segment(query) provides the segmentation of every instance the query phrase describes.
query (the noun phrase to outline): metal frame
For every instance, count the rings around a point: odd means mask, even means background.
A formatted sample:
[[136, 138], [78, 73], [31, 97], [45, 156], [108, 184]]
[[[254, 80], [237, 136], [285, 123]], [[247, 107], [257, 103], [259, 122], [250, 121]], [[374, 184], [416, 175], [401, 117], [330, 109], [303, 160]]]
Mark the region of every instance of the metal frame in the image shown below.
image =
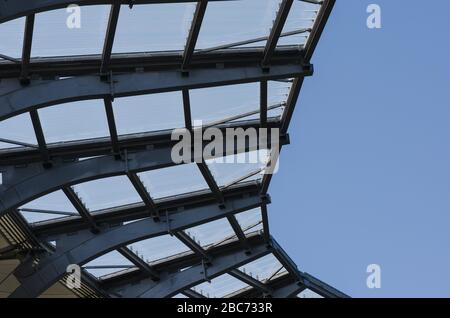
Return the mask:
[[249, 209], [260, 206], [262, 202], [258, 194], [251, 197], [227, 200], [227, 208], [221, 209], [215, 204], [208, 204], [195, 208], [173, 213], [167, 218], [163, 216], [163, 222], [155, 222], [150, 218], [119, 226], [109, 226], [103, 225], [99, 234], [95, 234], [88, 230], [80, 231], [75, 235], [62, 235], [51, 238], [57, 242], [57, 248], [54, 253], [41, 258], [38, 269], [34, 271], [33, 275], [29, 275], [29, 271], [33, 268], [33, 262], [23, 263], [16, 272], [16, 276], [23, 285], [11, 296], [16, 297], [35, 297], [61, 278], [65, 274], [66, 268], [69, 264], [75, 264], [82, 265], [110, 251], [137, 241], [169, 233], [175, 233], [191, 227]]
[[[124, 136], [118, 135], [113, 108], [114, 98], [177, 91], [182, 93], [186, 129], [193, 131], [189, 90], [193, 89], [256, 82], [260, 82], [260, 110], [211, 124], [223, 131], [228, 128], [273, 127], [282, 129], [278, 145], [268, 145], [269, 149], [289, 144], [288, 129], [304, 78], [314, 73], [310, 60], [334, 4], [334, 0], [302, 0], [322, 5], [313, 28], [282, 32], [294, 0], [283, 0], [270, 33], [267, 37], [248, 40], [196, 51], [195, 47], [209, 1], [231, 1], [225, 0], [73, 0], [17, 0], [0, 2], [0, 23], [26, 16], [22, 56], [21, 60], [0, 55], [0, 121], [29, 112], [37, 142], [36, 146], [4, 138], [0, 140], [21, 146], [17, 149], [0, 150], [0, 170], [3, 182], [0, 186], [0, 232], [7, 233], [13, 243], [6, 251], [0, 251], [0, 257], [18, 257], [23, 261], [13, 274], [22, 284], [10, 297], [37, 297], [54, 283], [65, 279], [67, 264], [83, 264], [115, 249], [134, 265], [101, 281], [83, 270], [83, 288], [76, 293], [82, 297], [170, 297], [180, 293], [196, 298], [204, 297], [191, 287], [227, 273], [252, 287], [234, 296], [256, 295], [260, 297], [292, 297], [306, 287], [326, 297], [347, 297], [340, 292], [300, 270], [270, 235], [267, 206], [271, 202], [267, 192], [272, 175], [266, 173], [261, 182], [243, 182], [254, 172], [224, 187], [219, 187], [205, 160], [196, 164], [210, 190], [154, 200], [138, 176], [139, 172], [172, 166], [170, 131], [154, 132]], [[101, 55], [46, 58], [30, 58], [35, 14], [73, 4], [82, 5], [111, 4], [111, 10]], [[174, 52], [111, 54], [121, 5], [196, 2], [197, 5], [184, 51]], [[81, 141], [47, 144], [39, 117], [38, 109], [68, 102], [103, 99], [109, 130], [109, 137]], [[143, 203], [90, 212], [71, 186], [84, 182], [119, 175], [127, 176]], [[60, 214], [63, 218], [31, 225], [26, 222], [17, 209], [24, 204], [58, 189], [62, 190], [77, 211], [79, 215], [49, 211], [29, 211]], [[126, 246], [131, 243], [165, 234], [171, 234], [187, 246], [191, 252], [154, 264], [147, 263]], [[236, 236], [212, 248], [204, 248], [183, 231], [188, 228], [220, 219], [227, 219]], [[274, 254], [288, 272], [285, 276], [262, 283], [236, 268], [270, 253]], [[268, 81], [292, 79], [293, 83], [286, 105], [268, 105]], [[256, 207], [260, 207], [263, 227], [262, 233], [245, 233], [234, 215]], [[290, 46], [277, 48], [278, 38], [310, 31], [305, 47]], [[282, 119], [268, 118], [268, 110], [280, 106], [286, 106]], [[235, 47], [267, 40], [265, 47], [241, 48]], [[235, 154], [259, 149], [237, 144]], [[238, 120], [259, 113], [258, 120]], [[50, 245], [49, 241], [56, 241], [56, 249]], [[99, 156], [86, 160], [79, 160], [88, 156]]]

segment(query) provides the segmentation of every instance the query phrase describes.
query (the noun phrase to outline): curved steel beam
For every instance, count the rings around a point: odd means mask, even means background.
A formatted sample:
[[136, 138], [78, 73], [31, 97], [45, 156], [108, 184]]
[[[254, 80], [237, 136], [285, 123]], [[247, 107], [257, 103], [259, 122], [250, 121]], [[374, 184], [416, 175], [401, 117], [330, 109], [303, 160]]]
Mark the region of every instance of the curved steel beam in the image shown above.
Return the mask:
[[245, 253], [245, 250], [241, 248], [232, 252], [226, 254], [222, 254], [213, 258], [211, 265], [199, 264], [182, 271], [174, 273], [161, 273], [159, 282], [155, 282], [148, 278], [142, 280], [138, 283], [114, 288], [114, 292], [125, 298], [160, 298], [171, 297], [183, 291], [203, 282], [208, 281], [225, 273], [232, 269], [239, 267], [271, 253], [271, 245], [266, 242], [262, 242], [252, 246], [251, 253]]
[[52, 192], [65, 186], [69, 186], [91, 180], [115, 176], [124, 174], [128, 171], [133, 172], [156, 169], [170, 166], [174, 164], [171, 158], [171, 148], [164, 148], [152, 150], [144, 151], [128, 155], [128, 160], [118, 160], [112, 155], [68, 163], [62, 162], [55, 163], [51, 169], [45, 169], [41, 164], [33, 164], [23, 169], [19, 168], [9, 167], [10, 171], [3, 174], [6, 178], [4, 185], [0, 187], [0, 216], [10, 210], [16, 208], [34, 199]]
[[21, 285], [10, 297], [36, 297], [65, 275], [67, 266], [71, 264], [82, 265], [96, 258], [121, 246], [125, 246], [134, 242], [166, 234], [170, 231], [172, 232], [181, 231], [204, 223], [213, 221], [230, 215], [261, 206], [262, 200], [258, 194], [249, 197], [230, 199], [226, 201], [226, 207], [221, 209], [215, 203], [189, 209], [169, 215], [169, 223], [165, 217], [162, 222], [155, 222], [150, 218], [148, 218], [124, 225], [113, 227], [104, 226], [100, 234], [94, 234], [88, 230], [84, 230], [72, 235], [66, 235], [57, 241], [55, 253], [41, 259], [37, 267], [30, 262], [25, 262], [18, 267], [15, 274]]
[[108, 81], [104, 81], [98, 76], [94, 75], [80, 76], [66, 79], [52, 80], [31, 80], [30, 85], [20, 86], [17, 80], [11, 79], [5, 80], [0, 83], [0, 121], [19, 114], [45, 107], [69, 102], [94, 99], [99, 99], [158, 93], [183, 90], [253, 82], [266, 80], [312, 75], [312, 65], [289, 64], [272, 66], [269, 70], [263, 70], [259, 65], [219, 69], [215, 68], [193, 69], [188, 75], [176, 70], [121, 74], [114, 75]]
[[[51, 168], [47, 169], [40, 163], [35, 163], [24, 166], [0, 166], [3, 171], [2, 173], [3, 183], [0, 187], [0, 216], [11, 210], [19, 207], [26, 203], [64, 187], [71, 186], [80, 183], [103, 178], [163, 168], [175, 165], [171, 157], [172, 147], [172, 143], [168, 143], [164, 147], [146, 150], [142, 150], [131, 153], [126, 153], [123, 157], [119, 159], [114, 155], [102, 156], [80, 161], [66, 162], [61, 159], [57, 161], [55, 159]], [[234, 154], [257, 150], [260, 145], [245, 145], [241, 143], [234, 144]], [[223, 153], [227, 153], [226, 140], [223, 145]], [[261, 144], [261, 148], [268, 146]]]

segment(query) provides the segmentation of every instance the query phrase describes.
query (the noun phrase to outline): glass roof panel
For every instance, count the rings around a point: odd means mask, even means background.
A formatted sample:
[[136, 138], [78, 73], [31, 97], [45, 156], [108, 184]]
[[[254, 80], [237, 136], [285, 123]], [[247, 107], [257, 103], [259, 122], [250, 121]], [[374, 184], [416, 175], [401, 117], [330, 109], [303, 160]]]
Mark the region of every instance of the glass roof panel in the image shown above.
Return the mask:
[[183, 50], [185, 45], [188, 34], [195, 9], [195, 3], [168, 3], [164, 4], [136, 5], [131, 9], [126, 5], [122, 5], [119, 17], [113, 49], [113, 53], [138, 52], [164, 51], [173, 50]]
[[135, 189], [127, 177], [123, 176], [117, 176], [115, 177], [105, 178], [91, 181], [79, 184], [73, 187], [88, 209], [92, 211], [130, 204], [140, 202], [142, 201]]
[[[282, 33], [283, 34], [304, 29], [312, 28], [316, 19], [318, 11], [320, 10], [321, 5], [314, 4], [301, 1], [294, 1], [292, 7], [290, 11], [284, 27]], [[287, 45], [304, 45], [309, 35], [309, 31], [305, 33], [301, 33], [284, 37], [280, 37], [278, 42], [278, 46]]]
[[48, 11], [37, 14], [35, 20], [34, 34], [31, 55], [33, 57], [78, 55], [97, 54], [101, 54], [105, 37], [110, 9], [110, 5], [97, 5], [93, 6], [74, 7]]
[[226, 187], [235, 183], [253, 180], [260, 180], [263, 175], [263, 170], [266, 166], [269, 153], [266, 149], [256, 151], [252, 151], [247, 153], [242, 153], [235, 155], [212, 159], [206, 161], [211, 172], [219, 187]]
[[309, 289], [305, 289], [304, 291], [300, 292], [297, 296], [297, 297], [302, 298], [322, 298], [324, 297], [320, 295]]
[[140, 178], [146, 187], [151, 197], [155, 199], [158, 199], [186, 193], [209, 189], [209, 188], [196, 164], [182, 164], [166, 168], [148, 171], [138, 174]]
[[211, 244], [220, 243], [226, 240], [235, 236], [235, 234], [231, 226], [226, 218], [223, 218], [218, 220], [210, 222], [194, 227], [188, 229], [184, 231], [187, 234], [202, 247], [213, 246]]
[[60, 212], [69, 214], [73, 214], [77, 215], [78, 213], [75, 208], [68, 199], [64, 193], [60, 190], [58, 190], [49, 194], [36, 199], [20, 207], [19, 210], [26, 220], [30, 223], [66, 217], [68, 215], [62, 215], [51, 213], [43, 213], [44, 211], [53, 212]]
[[[112, 266], [112, 268], [89, 269], [85, 269], [93, 275], [98, 278], [102, 276], [108, 275], [122, 270], [129, 266], [133, 266], [133, 264], [127, 259], [118, 252], [117, 251], [113, 251], [99, 257], [84, 265], [84, 267], [89, 266]], [[114, 266], [124, 266], [124, 268], [114, 268]]]
[[244, 232], [247, 235], [251, 233], [253, 233], [257, 231], [263, 231], [262, 217], [261, 210], [260, 208], [256, 208], [251, 210], [250, 210], [239, 213], [235, 215], [238, 222], [241, 228]]
[[264, 282], [269, 279], [273, 276], [280, 272], [283, 266], [273, 254], [269, 254], [265, 256], [247, 264], [239, 268], [239, 270], [257, 279], [262, 282]]
[[85, 139], [109, 136], [109, 130], [106, 115], [104, 108], [103, 100], [90, 100], [86, 101], [80, 101], [57, 105], [40, 109], [39, 112], [41, 123], [47, 143], [50, 143]]
[[[2, 121], [0, 121], [0, 138], [3, 138], [29, 144], [37, 145], [37, 141], [29, 114], [25, 113]], [[7, 148], [12, 148], [21, 147], [16, 145], [7, 143], [0, 143], [0, 149]]]
[[164, 93], [120, 98], [115, 99], [113, 104], [116, 123], [119, 135], [155, 131], [167, 129], [184, 127], [184, 121], [183, 104], [181, 92]]
[[205, 282], [194, 287], [192, 289], [197, 292], [209, 298], [222, 298], [228, 295], [245, 288], [250, 286], [240, 280], [233, 277], [228, 274], [224, 274], [211, 280], [211, 282]]
[[[22, 54], [23, 40], [24, 29], [25, 23], [25, 18], [21, 18], [13, 20], [0, 24], [0, 32], [1, 36], [0, 47], [0, 54], [6, 55], [10, 57], [17, 58], [21, 58]], [[0, 61], [2, 61], [1, 57]]]
[[[197, 43], [196, 49], [204, 49], [256, 38], [269, 36], [281, 0], [243, 0], [241, 1], [226, 1], [210, 2], [208, 5]], [[266, 41], [262, 41], [255, 44], [250, 44], [250, 46], [264, 46]]]
[[190, 250], [187, 246], [177, 239], [167, 234], [167, 235], [160, 236], [141, 241], [131, 244], [128, 246], [131, 250], [137, 254], [144, 260], [148, 263], [156, 262], [163, 259], [182, 253], [189, 252]]
[[195, 89], [190, 91], [191, 105], [192, 120], [195, 121], [201, 120], [203, 125], [228, 118], [237, 115], [242, 114], [256, 110], [259, 110], [259, 83], [251, 83], [247, 84], [232, 85], [209, 88]]

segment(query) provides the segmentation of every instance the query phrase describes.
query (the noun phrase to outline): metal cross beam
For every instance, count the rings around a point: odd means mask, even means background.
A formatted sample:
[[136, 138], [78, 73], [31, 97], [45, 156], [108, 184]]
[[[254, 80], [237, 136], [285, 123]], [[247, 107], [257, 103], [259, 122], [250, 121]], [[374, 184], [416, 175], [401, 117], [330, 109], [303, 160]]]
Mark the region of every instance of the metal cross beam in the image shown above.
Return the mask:
[[23, 42], [22, 57], [21, 70], [21, 74], [20, 78], [21, 84], [28, 84], [29, 82], [28, 73], [28, 69], [30, 61], [32, 44], [35, 18], [35, 14], [31, 14], [26, 17], [25, 24], [24, 38]]
[[294, 298], [302, 291], [306, 289], [304, 285], [289, 274], [287, 273], [267, 281], [264, 285], [265, 288], [269, 289], [270, 292], [268, 293], [261, 289], [256, 286], [252, 286], [255, 288], [250, 289], [246, 288], [233, 293], [227, 296], [233, 298], [257, 298], [261, 297], [280, 298]]
[[30, 112], [30, 116], [33, 127], [37, 141], [39, 146], [39, 150], [41, 154], [43, 162], [48, 165], [45, 167], [49, 167], [48, 164], [50, 159], [48, 150], [43, 130], [39, 115], [37, 110], [33, 110]]
[[181, 292], [181, 293], [189, 298], [208, 298], [203, 295], [191, 289], [188, 289]]
[[[72, 0], [16, 0], [12, 1], [0, 1], [0, 23], [1, 23], [31, 14], [66, 7], [75, 2]], [[121, 4], [129, 6], [131, 0], [77, 0], [76, 3], [81, 6], [90, 5]], [[133, 0], [133, 5], [165, 3], [181, 3], [196, 2], [199, 0]], [[229, 0], [208, 0], [211, 1], [231, 1]]]
[[258, 66], [234, 67], [219, 69], [196, 69], [190, 71], [189, 76], [185, 76], [179, 71], [173, 70], [165, 71], [122, 74], [113, 75], [110, 82], [102, 81], [98, 76], [88, 75], [64, 79], [44, 81], [40, 80], [31, 80], [30, 84], [24, 87], [18, 87], [13, 80], [5, 80], [0, 87], [0, 106], [0, 121], [19, 114], [40, 108], [63, 103], [83, 100], [98, 99], [167, 92], [187, 89], [211, 87], [225, 85], [247, 83], [256, 81], [312, 75], [312, 65], [303, 65], [293, 64], [291, 65], [279, 65], [271, 67], [269, 71], [265, 71]]
[[[172, 158], [172, 149], [171, 144], [164, 147], [147, 150], [142, 150], [127, 154], [126, 160], [119, 160], [113, 155], [98, 157], [80, 161], [66, 162], [64, 161], [54, 162], [51, 169], [46, 169], [38, 163], [30, 164], [26, 167], [4, 166], [3, 181], [4, 181], [2, 186], [4, 190], [0, 192], [0, 216], [10, 210], [16, 208], [39, 197], [50, 193], [61, 188], [97, 179], [110, 177], [169, 167], [175, 165]], [[259, 148], [259, 145], [243, 145], [234, 143], [234, 154], [256, 150], [251, 147]], [[225, 143], [223, 148], [226, 149]]]
[[158, 281], [159, 279], [159, 273], [158, 273], [147, 263], [143, 260], [141, 258], [128, 248], [124, 246], [121, 246], [117, 251], [123, 256], [131, 262], [147, 275], [153, 279], [154, 281]]
[[183, 60], [181, 70], [185, 70], [188, 68], [194, 52], [197, 41], [204, 16], [207, 8], [208, 0], [199, 0], [197, 4], [187, 41], [183, 55]]
[[108, 71], [114, 41], [121, 5], [116, 3], [111, 6], [108, 24], [107, 29], [102, 55], [102, 61], [100, 70], [100, 74], [105, 75]]
[[[59, 142], [47, 144], [48, 152], [53, 161], [62, 158], [66, 160], [80, 158], [85, 158], [106, 155], [111, 155], [111, 137], [101, 137], [91, 139], [66, 142]], [[130, 153], [136, 150], [141, 150], [147, 147], [159, 147], [162, 145], [173, 145], [176, 143], [171, 140], [173, 129], [162, 131], [132, 134], [119, 136], [118, 145], [120, 149], [126, 149]], [[0, 149], [0, 166], [29, 164], [35, 162], [42, 162], [42, 157], [38, 147], [36, 146], [31, 148], [24, 148]], [[228, 122], [213, 126], [220, 130], [225, 137], [227, 128], [234, 129], [241, 128], [245, 130], [250, 128], [258, 130], [260, 127], [259, 120], [255, 119], [251, 120]], [[269, 128], [277, 128], [281, 125], [278, 119], [271, 119], [268, 123]], [[284, 143], [289, 141], [288, 135], [282, 135], [280, 142]], [[209, 125], [202, 128], [207, 129]]]
[[[73, 216], [75, 217], [60, 218], [34, 224], [31, 228], [38, 238], [43, 241], [56, 241], [67, 233], [71, 233], [90, 229], [80, 216]], [[114, 225], [149, 217], [148, 209], [143, 202], [130, 204], [123, 206], [110, 208], [91, 212], [91, 214], [98, 224]], [[201, 191], [186, 195], [158, 200], [156, 205], [163, 215], [177, 211], [191, 208], [193, 204], [216, 204], [214, 197], [209, 191]], [[259, 195], [260, 188], [256, 182], [250, 182], [230, 187], [224, 191], [225, 200], [230, 200], [245, 196], [250, 196]], [[262, 197], [263, 202], [269, 203], [265, 197]]]
[[237, 269], [234, 269], [230, 271], [229, 270], [228, 274], [242, 281], [250, 286], [251, 286], [260, 290], [263, 294], [267, 295], [271, 295], [273, 291], [270, 287], [249, 275]]
[[271, 58], [275, 50], [282, 31], [294, 0], [284, 0], [281, 4], [275, 21], [265, 48], [264, 57], [262, 61], [262, 66], [269, 66]]
[[267, 127], [268, 107], [268, 85], [267, 81], [261, 81], [260, 84], [260, 124], [263, 128]]
[[237, 213], [260, 206], [262, 202], [258, 194], [254, 196], [227, 201], [227, 208], [223, 209], [218, 208], [216, 204], [208, 204], [198, 207], [171, 214], [166, 222], [155, 222], [150, 218], [145, 219], [119, 226], [103, 226], [101, 231], [97, 236], [88, 230], [80, 231], [74, 235], [68, 235], [57, 238], [57, 249], [55, 253], [41, 259], [37, 270], [32, 275], [28, 275], [33, 263], [23, 263], [17, 270], [15, 275], [22, 285], [13, 293], [11, 297], [36, 297], [64, 275], [69, 264], [75, 264], [82, 265], [110, 251], [134, 242], [165, 234], [169, 231], [180, 231], [225, 217], [230, 214]]
[[210, 262], [210, 259], [205, 250], [196, 242], [188, 235], [185, 232], [181, 231], [176, 231], [178, 232], [173, 232], [173, 235], [198, 255], [207, 262]]
[[80, 215], [87, 223], [91, 228], [91, 229], [95, 234], [99, 233], [100, 230], [98, 226], [80, 198], [74, 190], [69, 186], [65, 187], [63, 187], [62, 190], [72, 204]]
[[131, 172], [127, 172], [127, 176], [139, 195], [144, 203], [148, 209], [151, 216], [152, 216], [155, 221], [158, 221], [160, 217], [159, 212], [157, 208], [155, 203], [148, 192], [145, 186], [136, 173]]
[[329, 17], [330, 17], [332, 11], [335, 4], [336, 0], [323, 0], [322, 6], [315, 21], [312, 31], [305, 46], [306, 50], [304, 55], [305, 61], [309, 62], [311, 59], [319, 41]]
[[220, 205], [224, 205], [224, 200], [223, 195], [212, 174], [209, 168], [204, 159], [205, 158], [202, 158], [202, 162], [197, 162], [197, 165], [202, 175], [209, 187], [216, 197], [217, 200]]
[[117, 130], [115, 118], [111, 98], [104, 98], [105, 113], [106, 113], [108, 125], [110, 136], [111, 141], [112, 149], [114, 153], [118, 154], [120, 150], [119, 144], [119, 140]]
[[273, 254], [288, 272], [300, 282], [304, 285], [309, 289], [315, 292], [324, 297], [333, 298], [339, 297], [342, 298], [347, 298], [348, 296], [341, 292], [326, 284], [306, 273], [300, 272], [297, 267], [297, 266], [287, 254], [276, 241], [272, 240]]

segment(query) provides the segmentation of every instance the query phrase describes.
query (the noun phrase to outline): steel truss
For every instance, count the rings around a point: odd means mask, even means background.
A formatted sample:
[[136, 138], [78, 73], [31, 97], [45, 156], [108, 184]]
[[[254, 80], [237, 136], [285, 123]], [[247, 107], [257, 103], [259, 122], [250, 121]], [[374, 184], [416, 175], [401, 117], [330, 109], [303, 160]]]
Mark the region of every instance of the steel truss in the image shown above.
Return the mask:
[[[270, 202], [268, 190], [272, 174], [266, 174], [261, 181], [246, 181], [246, 175], [226, 186], [219, 186], [204, 158], [197, 166], [209, 189], [162, 199], [154, 199], [137, 173], [173, 166], [171, 131], [150, 132], [123, 136], [118, 135], [113, 107], [114, 98], [177, 91], [182, 93], [186, 130], [193, 131], [189, 90], [194, 89], [255, 82], [260, 82], [259, 110], [211, 124], [223, 132], [229, 128], [280, 128], [281, 134], [276, 144], [258, 145], [254, 148], [245, 143], [234, 146], [234, 154], [289, 145], [288, 129], [304, 78], [313, 74], [311, 58], [334, 4], [334, 0], [302, 0], [322, 5], [313, 28], [282, 33], [294, 0], [282, 0], [269, 36], [201, 50], [195, 50], [208, 2], [225, 0], [17, 0], [0, 2], [0, 24], [25, 16], [24, 42], [21, 59], [16, 59], [0, 54], [0, 121], [28, 113], [36, 136], [37, 145], [0, 138], [0, 141], [21, 146], [13, 149], [0, 150], [0, 235], [6, 237], [11, 246], [0, 250], [0, 259], [18, 258], [22, 261], [13, 274], [20, 284], [10, 297], [37, 297], [58, 281], [63, 281], [67, 278], [66, 267], [72, 264], [83, 265], [112, 251], [117, 251], [133, 265], [104, 279], [98, 279], [83, 270], [83, 287], [74, 293], [81, 297], [171, 297], [180, 293], [193, 298], [205, 297], [192, 287], [227, 273], [250, 287], [234, 293], [232, 297], [294, 297], [307, 288], [324, 297], [348, 297], [346, 295], [306, 273], [301, 272], [270, 234], [267, 207]], [[180, 2], [197, 2], [189, 34], [183, 51], [111, 54], [121, 6]], [[102, 54], [87, 56], [31, 58], [35, 16], [41, 12], [62, 8], [74, 3], [82, 6], [108, 4], [111, 8]], [[47, 143], [38, 113], [38, 109], [70, 102], [103, 99], [110, 137], [60, 143]], [[119, 175], [126, 176], [143, 202], [91, 212], [72, 187], [81, 183]], [[78, 213], [65, 213], [63, 218], [29, 225], [19, 212], [21, 205], [61, 189]], [[189, 248], [190, 252], [152, 264], [145, 261], [127, 246], [132, 243], [167, 234], [173, 236]], [[215, 246], [203, 246], [186, 233], [187, 229], [221, 219], [227, 219], [235, 235]], [[270, 254], [283, 265], [286, 273], [266, 281], [260, 281], [237, 268]], [[268, 81], [293, 81], [286, 104], [268, 106]], [[235, 215], [255, 208], [260, 209], [263, 231], [245, 233]], [[306, 46], [277, 46], [281, 37], [309, 32]], [[268, 118], [268, 111], [277, 107], [286, 107], [280, 119]], [[242, 45], [255, 43], [263, 40], [267, 41], [264, 47], [236, 48]], [[259, 119], [244, 119], [259, 113]], [[57, 211], [36, 211], [41, 212], [63, 214]]]

